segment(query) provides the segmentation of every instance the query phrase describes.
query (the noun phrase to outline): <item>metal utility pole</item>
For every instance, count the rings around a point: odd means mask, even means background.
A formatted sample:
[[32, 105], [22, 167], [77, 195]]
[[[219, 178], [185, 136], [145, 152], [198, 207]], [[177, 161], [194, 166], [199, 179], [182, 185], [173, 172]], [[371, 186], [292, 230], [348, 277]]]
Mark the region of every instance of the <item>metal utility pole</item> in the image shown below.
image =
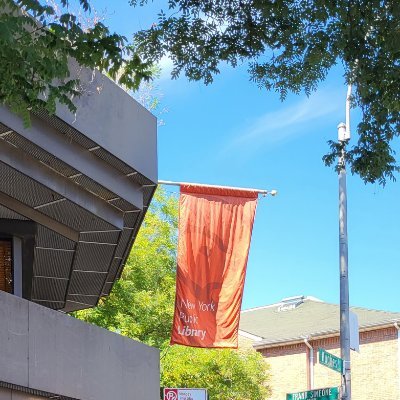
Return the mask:
[[342, 381], [341, 400], [351, 400], [351, 380], [350, 357], [350, 333], [349, 310], [349, 294], [348, 271], [348, 247], [347, 224], [347, 200], [346, 177], [346, 151], [345, 147], [350, 137], [350, 110], [351, 84], [348, 87], [346, 102], [346, 124], [342, 123], [338, 124], [338, 139], [342, 146], [341, 154], [339, 160], [339, 236], [340, 280], [340, 335], [341, 357], [343, 359], [344, 369], [342, 376]]

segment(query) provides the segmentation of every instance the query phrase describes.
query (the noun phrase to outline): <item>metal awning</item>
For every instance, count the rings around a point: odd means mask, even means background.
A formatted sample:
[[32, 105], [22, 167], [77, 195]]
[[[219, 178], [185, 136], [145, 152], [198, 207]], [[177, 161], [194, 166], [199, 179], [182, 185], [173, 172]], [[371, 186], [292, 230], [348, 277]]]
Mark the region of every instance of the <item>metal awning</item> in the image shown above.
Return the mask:
[[[1, 233], [1, 219], [34, 221], [37, 225], [31, 279], [30, 300], [51, 308], [68, 312], [95, 306], [101, 297], [109, 294], [115, 280], [120, 276], [122, 269], [156, 187], [156, 127], [155, 118], [110, 81], [101, 76], [103, 91], [101, 99], [80, 99], [80, 112], [85, 113], [85, 103], [89, 105], [97, 131], [91, 125], [87, 132], [76, 129], [73, 123], [67, 122], [59, 116], [33, 115], [31, 127], [25, 128], [22, 121], [6, 108], [0, 107], [0, 231]], [[112, 122], [108, 116], [102, 125], [104, 97], [110, 96], [115, 102], [109, 106], [117, 111]], [[131, 107], [132, 113], [128, 116], [124, 115], [121, 127], [115, 101], [119, 93], [122, 108]], [[119, 130], [126, 130], [121, 135], [121, 156], [109, 150], [118, 147], [106, 145], [107, 135], [111, 135], [115, 143], [119, 141]], [[141, 160], [139, 168], [135, 168], [135, 155], [142, 151], [148, 153]], [[128, 163], [129, 151], [128, 142], [132, 147], [132, 158]], [[129, 128], [135, 126], [133, 134], [129, 137]]]

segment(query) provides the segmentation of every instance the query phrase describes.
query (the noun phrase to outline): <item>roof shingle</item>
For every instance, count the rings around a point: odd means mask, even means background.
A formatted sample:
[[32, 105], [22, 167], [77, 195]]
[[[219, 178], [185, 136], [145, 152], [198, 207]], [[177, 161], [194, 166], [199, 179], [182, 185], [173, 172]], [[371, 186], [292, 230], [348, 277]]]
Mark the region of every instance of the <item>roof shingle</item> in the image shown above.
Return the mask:
[[[242, 311], [240, 323], [240, 330], [245, 333], [259, 337], [257, 344], [269, 345], [277, 343], [287, 342], [331, 334], [335, 334], [339, 332], [339, 305], [326, 303], [311, 297], [299, 297], [297, 303], [292, 298], [290, 303], [282, 302], [268, 306]], [[357, 314], [359, 323], [360, 330], [372, 327], [393, 324], [394, 321], [400, 321], [400, 312], [390, 312], [354, 307], [350, 307], [350, 310]], [[298, 304], [294, 307], [290, 307], [290, 304]]]

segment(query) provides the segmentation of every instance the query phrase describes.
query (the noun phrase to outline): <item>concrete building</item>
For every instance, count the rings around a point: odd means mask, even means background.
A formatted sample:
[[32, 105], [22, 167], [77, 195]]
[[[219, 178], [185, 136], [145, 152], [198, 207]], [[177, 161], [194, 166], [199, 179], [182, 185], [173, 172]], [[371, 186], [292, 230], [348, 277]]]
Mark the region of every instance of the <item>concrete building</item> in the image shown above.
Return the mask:
[[159, 395], [159, 351], [75, 319], [64, 313], [95, 306], [101, 298], [109, 294], [113, 284], [120, 275], [155, 189], [157, 181], [156, 119], [118, 86], [101, 74], [71, 65], [72, 76], [78, 75], [85, 89], [84, 94], [76, 100], [77, 114], [73, 116], [65, 107], [59, 107], [55, 116], [44, 113], [32, 115], [32, 125], [27, 129], [19, 118], [4, 106], [0, 109], [0, 399], [42, 399], [117, 400], [121, 399], [156, 400]]
[[[323, 302], [315, 298], [302, 296], [285, 299], [275, 304], [243, 311], [241, 317], [239, 336], [239, 347], [253, 347], [263, 355], [270, 366], [272, 395], [271, 400], [284, 400], [287, 393], [294, 393], [312, 389], [340, 386], [341, 382], [340, 374], [318, 363], [318, 349], [322, 348], [340, 358], [339, 325], [339, 306]], [[357, 314], [359, 322], [359, 334], [360, 352], [351, 351], [352, 385], [352, 398], [356, 400], [366, 399], [377, 400], [387, 399], [400, 400], [400, 313], [388, 312], [351, 307], [351, 311]]]

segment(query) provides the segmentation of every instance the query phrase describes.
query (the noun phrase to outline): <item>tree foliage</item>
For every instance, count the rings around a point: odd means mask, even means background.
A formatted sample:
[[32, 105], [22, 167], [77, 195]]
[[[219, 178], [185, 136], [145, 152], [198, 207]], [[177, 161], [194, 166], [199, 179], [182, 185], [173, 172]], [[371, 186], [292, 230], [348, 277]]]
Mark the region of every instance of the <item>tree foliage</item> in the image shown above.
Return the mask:
[[164, 347], [168, 341], [171, 328], [175, 295], [177, 211], [176, 201], [172, 198], [168, 198], [158, 191], [152, 202], [149, 210], [141, 227], [130, 255], [125, 266], [120, 280], [116, 281], [110, 295], [99, 303], [97, 308], [82, 311], [78, 313], [79, 317], [103, 327], [160, 349]]
[[96, 308], [77, 312], [75, 316], [86, 321], [119, 333], [162, 350], [161, 365], [161, 385], [172, 387], [203, 387], [209, 390], [211, 398], [221, 400], [262, 400], [269, 393], [267, 383], [268, 373], [266, 364], [261, 355], [253, 351], [212, 350], [204, 349], [186, 348], [182, 346], [169, 347], [169, 341], [173, 317], [175, 290], [177, 235], [177, 202], [175, 198], [169, 197], [162, 192], [158, 191], [146, 216], [125, 267], [120, 280], [116, 282], [110, 295], [99, 304]]
[[[0, 0], [0, 102], [9, 106], [29, 124], [29, 113], [44, 109], [51, 113], [55, 111], [57, 102], [67, 105], [71, 111], [76, 111], [71, 98], [80, 94], [79, 79], [71, 79], [68, 66], [69, 59], [76, 59], [82, 67], [95, 68], [107, 73], [128, 89], [137, 89], [141, 81], [151, 78], [151, 66], [167, 54], [174, 62], [173, 78], [183, 72], [190, 79], [211, 83], [220, 70], [220, 63], [227, 63], [234, 66], [248, 61], [250, 78], [261, 87], [278, 91], [283, 100], [289, 91], [297, 93], [303, 90], [308, 94], [315, 89], [335, 64], [342, 63], [345, 71], [345, 81], [354, 85], [353, 105], [361, 109], [363, 117], [358, 127], [358, 141], [348, 152], [348, 159], [353, 173], [359, 174], [364, 181], [385, 183], [387, 179], [394, 179], [398, 168], [393, 147], [394, 139], [400, 135], [400, 3], [396, 0], [275, 0], [168, 0], [169, 14], [160, 12], [158, 24], [137, 33], [133, 45], [125, 37], [111, 32], [100, 20], [87, 30], [68, 8], [68, 0], [59, 0], [64, 12], [57, 14], [54, 5], [44, 0]], [[339, 151], [338, 143], [330, 142], [332, 152], [323, 158], [327, 165], [334, 164]], [[90, 13], [89, 0], [76, 0], [86, 12]], [[149, 0], [129, 0], [132, 5], [145, 4]]]
[[[364, 117], [358, 127], [359, 140], [347, 154], [353, 173], [357, 173], [367, 182], [378, 181], [383, 184], [399, 170], [392, 147], [394, 138], [400, 136], [400, 2], [396, 0], [278, 0], [274, 1], [258, 0], [168, 0], [169, 14], [160, 11], [158, 22], [148, 29], [137, 33], [136, 38], [141, 54], [154, 63], [167, 54], [174, 63], [172, 76], [176, 77], [182, 72], [191, 80], [202, 80], [207, 84], [213, 81], [214, 75], [220, 73], [220, 63], [226, 63], [234, 66], [244, 61], [249, 62], [249, 72], [251, 79], [261, 87], [278, 91], [283, 100], [289, 91], [297, 93], [303, 90], [308, 94], [315, 89], [335, 64], [343, 63], [346, 82], [354, 84], [353, 106], [359, 106]], [[323, 158], [328, 165], [333, 163], [338, 153], [338, 144], [331, 142], [332, 153]], [[132, 5], [145, 4], [148, 0], [130, 0]]]
[[[136, 89], [142, 80], [148, 80], [151, 75], [150, 65], [142, 61], [132, 45], [124, 36], [111, 32], [102, 22], [98, 21], [91, 27], [83, 28], [79, 19], [68, 10], [68, 0], [59, 1], [64, 8], [62, 13], [56, 15], [55, 7], [44, 1], [36, 0], [0, 0], [0, 73], [2, 78], [0, 82], [0, 102], [8, 106], [23, 118], [28, 125], [30, 112], [46, 109], [50, 114], [55, 112], [57, 102], [64, 104], [74, 113], [75, 107], [71, 99], [79, 94], [79, 79], [70, 79], [69, 62], [74, 58], [81, 66], [106, 72], [114, 79], [118, 76], [120, 83], [131, 89]], [[90, 13], [89, 0], [78, 0], [85, 13]]]
[[265, 400], [270, 392], [267, 382], [267, 365], [260, 354], [251, 350], [243, 351], [235, 351], [224, 349], [203, 349], [173, 346], [162, 360], [162, 384], [166, 387], [188, 387], [208, 388], [210, 399], [227, 400]]

